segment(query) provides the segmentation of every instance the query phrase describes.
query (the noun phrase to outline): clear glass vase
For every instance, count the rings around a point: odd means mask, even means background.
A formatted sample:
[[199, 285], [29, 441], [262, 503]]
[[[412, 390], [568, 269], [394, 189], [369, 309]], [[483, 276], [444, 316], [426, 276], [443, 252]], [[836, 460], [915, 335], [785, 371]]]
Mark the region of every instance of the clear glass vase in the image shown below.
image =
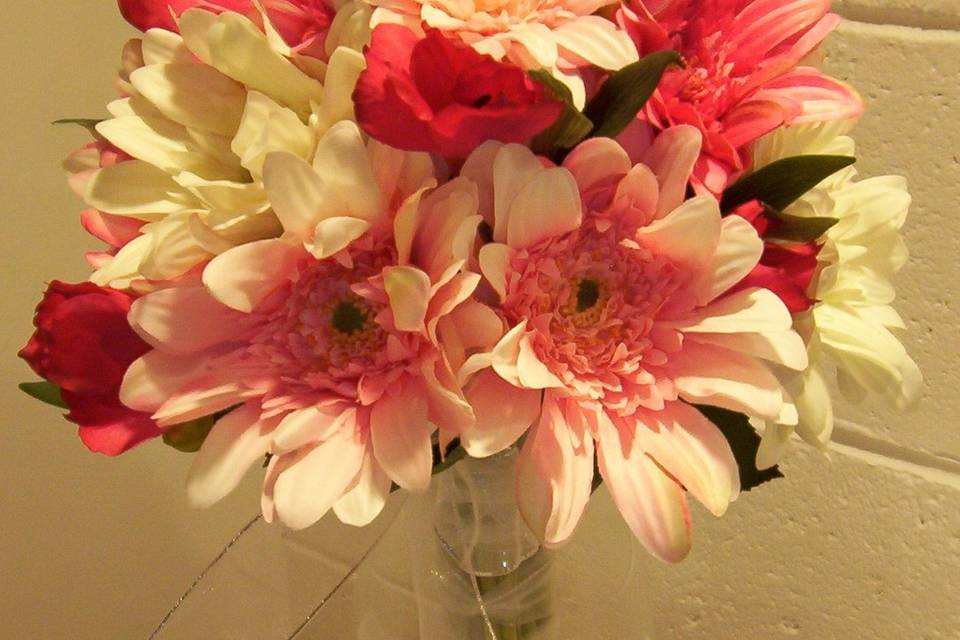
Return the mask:
[[514, 486], [517, 449], [512, 449], [486, 459], [464, 459], [435, 478], [430, 492], [409, 502], [406, 523], [421, 638], [469, 640], [552, 640], [557, 637], [554, 623], [553, 559], [526, 526], [517, 508]]

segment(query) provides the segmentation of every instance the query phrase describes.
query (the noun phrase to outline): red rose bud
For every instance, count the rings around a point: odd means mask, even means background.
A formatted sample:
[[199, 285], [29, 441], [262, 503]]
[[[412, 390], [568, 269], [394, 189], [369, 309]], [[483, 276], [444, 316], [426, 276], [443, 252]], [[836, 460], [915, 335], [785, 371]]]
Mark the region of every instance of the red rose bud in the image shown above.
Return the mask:
[[79, 437], [90, 450], [109, 455], [117, 455], [146, 440], [159, 436], [162, 432], [148, 414], [129, 409], [119, 401], [119, 390], [124, 374], [131, 363], [151, 348], [128, 325], [127, 314], [134, 299], [129, 294], [90, 283], [72, 284], [53, 281], [37, 308], [35, 320], [36, 331], [19, 354], [39, 375], [60, 386], [64, 400], [70, 409], [67, 419], [79, 425]]
[[524, 71], [447, 40], [439, 31], [431, 30], [421, 39], [402, 25], [381, 25], [374, 30], [371, 44], [365, 52], [367, 68], [360, 76], [353, 96], [358, 124], [373, 138], [399, 149], [438, 153], [449, 158], [464, 158], [485, 141], [526, 142], [551, 125], [562, 113], [563, 105], [547, 96], [543, 86], [530, 79]]

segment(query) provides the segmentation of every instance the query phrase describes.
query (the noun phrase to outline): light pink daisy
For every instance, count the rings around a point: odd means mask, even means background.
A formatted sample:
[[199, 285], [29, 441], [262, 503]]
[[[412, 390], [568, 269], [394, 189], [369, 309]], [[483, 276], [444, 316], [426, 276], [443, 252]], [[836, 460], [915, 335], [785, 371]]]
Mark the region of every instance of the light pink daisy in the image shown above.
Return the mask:
[[525, 69], [547, 68], [571, 88], [576, 103], [581, 107], [585, 99], [584, 81], [577, 75], [577, 68], [592, 65], [607, 70], [615, 70], [637, 60], [637, 52], [628, 35], [609, 20], [594, 14], [604, 6], [615, 4], [614, 0], [366, 0], [377, 8], [373, 15], [372, 24], [399, 23], [421, 33], [425, 27], [438, 29], [451, 38], [462, 40], [478, 51], [499, 60], [505, 59]]
[[839, 23], [839, 16], [830, 13], [830, 0], [675, 0], [668, 2], [633, 0], [621, 9], [620, 22], [633, 36], [641, 56], [662, 49], [679, 50], [687, 63], [686, 69], [668, 70], [643, 115], [658, 130], [679, 124], [695, 125], [704, 136], [703, 152], [694, 171], [694, 185], [717, 195], [749, 165], [748, 145], [781, 125], [856, 118], [862, 113], [863, 105], [853, 88], [801, 63]]
[[700, 149], [700, 135], [692, 126], [667, 129], [646, 153], [645, 164], [633, 165], [623, 149], [611, 139], [594, 138], [576, 147], [561, 167], [549, 167], [524, 147], [488, 143], [468, 159], [462, 173], [481, 185], [481, 209], [493, 228], [493, 242], [482, 247], [478, 261], [509, 329], [491, 350], [471, 356], [459, 371], [478, 420], [460, 433], [469, 454], [487, 456], [510, 445], [533, 423], [522, 449], [518, 471], [518, 500], [526, 521], [551, 546], [570, 537], [590, 496], [596, 451], [601, 473], [621, 513], [642, 543], [661, 559], [679, 560], [690, 546], [685, 489], [720, 516], [740, 492], [737, 466], [723, 434], [690, 404], [710, 404], [758, 416], [782, 416], [785, 400], [771, 365], [802, 369], [808, 364], [803, 342], [791, 329], [791, 316], [777, 296], [763, 288], [726, 293], [758, 263], [764, 245], [751, 226], [738, 216], [722, 218], [716, 200], [707, 195], [684, 201], [687, 180]]
[[371, 521], [381, 510], [392, 483], [416, 492], [427, 489], [433, 465], [431, 438], [438, 424], [451, 431], [474, 420], [435, 337], [437, 323], [470, 296], [481, 277], [464, 269], [479, 221], [476, 188], [465, 180], [455, 180], [428, 194], [435, 183], [429, 156], [398, 152], [374, 142], [365, 145], [355, 123], [343, 121], [321, 138], [312, 166], [291, 153], [268, 155], [264, 169], [265, 188], [285, 231], [284, 237], [249, 243], [226, 251], [206, 265], [201, 281], [191, 280], [140, 298], [130, 313], [131, 324], [155, 347], [129, 369], [120, 395], [127, 405], [151, 412], [161, 425], [169, 425], [235, 407], [216, 423], [194, 462], [188, 482], [189, 499], [199, 507], [212, 504], [234, 488], [247, 468], [271, 454], [263, 495], [263, 514], [298, 529], [314, 523], [332, 507], [344, 522], [360, 525]]

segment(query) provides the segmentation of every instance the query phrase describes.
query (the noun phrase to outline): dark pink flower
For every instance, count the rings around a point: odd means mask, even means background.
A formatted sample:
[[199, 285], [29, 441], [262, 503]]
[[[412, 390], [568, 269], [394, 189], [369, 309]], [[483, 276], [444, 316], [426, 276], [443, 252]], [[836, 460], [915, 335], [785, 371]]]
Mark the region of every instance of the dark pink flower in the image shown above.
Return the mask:
[[491, 139], [506, 142], [526, 142], [552, 124], [562, 112], [562, 104], [547, 97], [544, 87], [529, 78], [523, 70], [480, 54], [469, 47], [448, 41], [439, 31], [429, 30], [424, 38], [419, 38], [407, 28], [397, 25], [381, 25], [374, 30], [370, 47], [366, 51], [367, 69], [360, 75], [354, 95], [357, 119], [363, 130], [379, 141], [400, 149], [433, 152], [449, 157], [464, 158], [483, 142]]
[[675, 49], [685, 57], [686, 69], [669, 70], [641, 116], [660, 130], [679, 124], [695, 125], [704, 135], [704, 147], [692, 178], [695, 189], [718, 195], [749, 163], [749, 146], [763, 135], [782, 125], [854, 118], [862, 114], [862, 101], [851, 88], [811, 67], [798, 66], [802, 59], [814, 50], [839, 22], [839, 17], [829, 12], [830, 0], [715, 0], [707, 3], [697, 0], [632, 0], [619, 11], [619, 22], [632, 36], [641, 55], [664, 49]]
[[[262, 0], [262, 4], [271, 22], [289, 46], [299, 53], [318, 58], [324, 58], [324, 40], [335, 11], [325, 0]], [[178, 32], [176, 18], [189, 9], [198, 8], [217, 13], [229, 11], [243, 14], [255, 20], [259, 20], [259, 14], [250, 0], [117, 0], [121, 13], [128, 22], [143, 32], [151, 28], [160, 28]]]

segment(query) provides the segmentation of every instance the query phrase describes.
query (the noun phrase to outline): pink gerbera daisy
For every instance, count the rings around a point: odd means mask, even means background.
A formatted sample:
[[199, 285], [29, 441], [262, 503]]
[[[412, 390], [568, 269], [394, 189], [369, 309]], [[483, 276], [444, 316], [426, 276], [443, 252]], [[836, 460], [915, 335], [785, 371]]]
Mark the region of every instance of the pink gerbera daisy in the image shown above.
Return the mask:
[[693, 127], [681, 126], [664, 131], [636, 166], [617, 142], [599, 137], [579, 145], [560, 167], [548, 167], [524, 147], [488, 143], [469, 158], [462, 172], [482, 186], [481, 197], [494, 239], [481, 249], [479, 262], [485, 278], [499, 299], [498, 312], [510, 328], [493, 347], [468, 359], [459, 372], [478, 419], [461, 433], [465, 447], [471, 455], [487, 456], [510, 445], [533, 423], [523, 446], [518, 469], [518, 500], [527, 522], [549, 546], [569, 538], [590, 496], [596, 450], [600, 470], [621, 513], [642, 543], [661, 559], [677, 560], [685, 555], [690, 543], [685, 488], [715, 514], [722, 514], [739, 492], [738, 468], [723, 434], [690, 404], [713, 404], [753, 415], [783, 417], [785, 400], [770, 363], [801, 370], [808, 363], [802, 339], [792, 331], [790, 314], [777, 297], [765, 288], [727, 292], [756, 266], [764, 246], [753, 228], [739, 216], [721, 217], [717, 201], [708, 195], [683, 202], [691, 167], [699, 153], [700, 134]]
[[749, 165], [748, 146], [781, 125], [856, 118], [862, 113], [863, 103], [852, 88], [811, 67], [797, 65], [836, 27], [840, 17], [830, 13], [830, 0], [676, 0], [669, 2], [634, 0], [620, 9], [620, 23], [631, 33], [641, 55], [666, 48], [681, 52], [687, 68], [668, 71], [642, 116], [659, 131], [676, 124], [689, 124], [698, 128], [704, 136], [703, 152], [694, 171], [694, 187], [717, 195]]
[[344, 522], [367, 524], [381, 510], [392, 482], [412, 491], [425, 491], [432, 472], [432, 434], [440, 424], [448, 433], [473, 419], [435, 335], [437, 323], [470, 296], [481, 277], [464, 269], [478, 224], [476, 188], [464, 180], [453, 181], [425, 196], [435, 184], [429, 156], [396, 151], [374, 142], [365, 145], [355, 124], [344, 120], [322, 137], [312, 166], [290, 153], [268, 155], [264, 169], [266, 190], [285, 231], [284, 237], [241, 245], [218, 256], [205, 267], [201, 281], [189, 280], [140, 298], [131, 311], [131, 323], [155, 348], [129, 368], [121, 391], [125, 404], [152, 413], [162, 427], [230, 408], [214, 427], [195, 460], [188, 482], [188, 495], [195, 505], [208, 506], [229, 492], [253, 463], [271, 454], [263, 495], [263, 514], [298, 529], [314, 523], [332, 507]]

